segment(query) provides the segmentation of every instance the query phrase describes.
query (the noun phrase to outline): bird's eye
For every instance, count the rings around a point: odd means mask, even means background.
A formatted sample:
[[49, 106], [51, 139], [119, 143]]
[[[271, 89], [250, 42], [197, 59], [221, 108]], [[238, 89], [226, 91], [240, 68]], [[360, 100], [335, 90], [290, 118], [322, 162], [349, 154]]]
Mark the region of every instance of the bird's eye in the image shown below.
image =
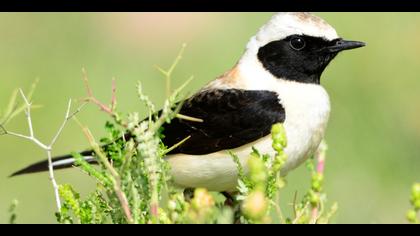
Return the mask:
[[293, 49], [298, 50], [302, 50], [306, 45], [306, 44], [303, 38], [299, 37], [295, 37], [290, 40], [290, 45]]

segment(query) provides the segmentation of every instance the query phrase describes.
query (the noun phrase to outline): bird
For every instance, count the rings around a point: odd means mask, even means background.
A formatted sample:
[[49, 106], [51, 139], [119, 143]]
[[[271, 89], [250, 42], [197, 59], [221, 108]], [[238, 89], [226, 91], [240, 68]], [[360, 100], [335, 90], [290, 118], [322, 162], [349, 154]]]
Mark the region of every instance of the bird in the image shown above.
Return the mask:
[[[325, 134], [330, 114], [330, 97], [320, 82], [322, 73], [329, 64], [340, 52], [365, 46], [365, 42], [345, 40], [339, 36], [334, 28], [323, 19], [311, 13], [303, 12], [282, 12], [274, 14], [250, 39], [242, 55], [236, 64], [222, 75], [209, 82], [190, 97], [185, 99], [180, 110], [181, 114], [201, 119], [204, 122], [195, 122], [177, 118], [163, 125], [163, 135], [162, 141], [167, 147], [177, 144], [188, 136], [187, 140], [167, 154], [166, 158], [170, 167], [170, 173], [176, 185], [186, 188], [205, 188], [211, 191], [232, 191], [236, 189], [238, 176], [237, 165], [228, 151], [235, 153], [244, 169], [247, 170], [247, 162], [253, 147], [261, 153], [274, 154], [270, 132], [273, 124], [282, 123], [287, 137], [287, 145], [284, 150], [288, 158], [281, 170], [281, 175], [286, 175], [301, 164], [317, 150]], [[16, 172], [12, 176], [48, 170], [48, 161], [41, 161]], [[73, 166], [74, 160], [70, 154], [53, 159], [53, 168], [58, 169]], [[88, 162], [95, 162], [91, 151], [80, 152]]]

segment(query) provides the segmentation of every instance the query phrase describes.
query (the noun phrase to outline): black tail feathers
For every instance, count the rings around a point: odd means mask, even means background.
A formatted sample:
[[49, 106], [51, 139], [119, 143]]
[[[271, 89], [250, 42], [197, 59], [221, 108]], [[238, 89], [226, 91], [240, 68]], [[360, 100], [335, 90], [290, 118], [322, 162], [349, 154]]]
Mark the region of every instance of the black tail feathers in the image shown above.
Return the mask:
[[[48, 171], [48, 160], [44, 160], [30, 165], [20, 170], [15, 172], [8, 177], [12, 177], [27, 174]], [[74, 157], [71, 155], [63, 155], [65, 156], [54, 157], [52, 160], [54, 170], [68, 168], [74, 166]], [[92, 151], [85, 151], [80, 153], [85, 159], [87, 162], [92, 163], [96, 163], [96, 161], [92, 156]]]

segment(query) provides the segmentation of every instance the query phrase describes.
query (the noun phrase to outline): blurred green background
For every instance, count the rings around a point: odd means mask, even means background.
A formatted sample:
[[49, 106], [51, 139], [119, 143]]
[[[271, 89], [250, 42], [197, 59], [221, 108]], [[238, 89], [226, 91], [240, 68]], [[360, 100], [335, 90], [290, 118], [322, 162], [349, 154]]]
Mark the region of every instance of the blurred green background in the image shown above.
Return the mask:
[[[196, 78], [186, 90], [192, 92], [233, 66], [242, 53], [248, 40], [270, 17], [269, 13], [1, 13], [0, 18], [0, 108], [4, 108], [13, 89], [20, 86], [27, 91], [35, 78], [41, 78], [33, 100], [44, 107], [33, 112], [35, 133], [42, 141], [49, 141], [62, 121], [68, 98], [84, 98], [85, 92], [81, 76], [81, 68], [86, 67], [95, 95], [106, 101], [110, 99], [111, 77], [117, 78], [118, 109], [123, 112], [144, 110], [136, 98], [135, 83], [139, 80], [143, 82], [145, 91], [158, 104], [162, 104], [165, 92], [163, 79], [153, 65], [169, 66], [184, 42], [188, 44], [184, 57], [176, 71], [174, 85], [179, 85], [192, 74]], [[420, 13], [316, 13], [334, 26], [343, 38], [364, 41], [369, 45], [365, 48], [343, 53], [336, 58], [324, 73], [321, 82], [329, 92], [332, 103], [332, 111], [326, 139], [329, 145], [326, 174], [326, 189], [330, 203], [337, 201], [340, 209], [333, 221], [339, 223], [405, 223], [405, 211], [409, 208], [408, 197], [412, 183], [420, 180], [420, 27]], [[12, 199], [19, 199], [17, 223], [55, 223], [54, 202], [52, 188], [46, 173], [25, 176], [9, 179], [8, 174], [31, 163], [45, 158], [44, 152], [31, 143], [8, 136], [0, 136], [0, 223], [7, 223], [9, 215], [7, 211]], [[53, 151], [57, 155], [84, 149], [87, 143], [80, 129], [74, 122], [70, 122]], [[308, 173], [303, 166], [288, 175], [288, 185], [283, 195], [284, 208], [288, 209], [296, 189], [301, 197], [310, 182]], [[88, 193], [94, 184], [77, 169], [56, 172], [58, 183], [72, 183], [83, 193]], [[90, 126], [96, 137], [104, 135], [103, 126], [106, 117], [93, 106], [88, 106], [78, 117], [85, 124]], [[25, 120], [22, 115], [7, 125], [9, 130], [27, 132]]]

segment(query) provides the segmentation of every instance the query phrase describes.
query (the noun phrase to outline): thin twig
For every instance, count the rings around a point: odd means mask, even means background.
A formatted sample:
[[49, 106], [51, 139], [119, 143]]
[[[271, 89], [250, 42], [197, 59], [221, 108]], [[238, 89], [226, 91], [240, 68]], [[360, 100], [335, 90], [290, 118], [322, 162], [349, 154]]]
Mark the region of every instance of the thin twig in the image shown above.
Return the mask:
[[68, 103], [67, 109], [64, 121], [60, 127], [59, 128], [56, 134], [52, 140], [49, 146], [50, 149], [56, 142], [58, 138], [65, 126], [70, 117], [69, 118], [71, 106], [72, 104], [72, 100], [70, 99]]
[[113, 78], [112, 83], [111, 106], [106, 105], [94, 96], [91, 88], [89, 84], [89, 81], [86, 70], [83, 67], [82, 70], [83, 78], [87, 93], [88, 97], [85, 98], [84, 101], [93, 103], [94, 104], [100, 108], [100, 110], [101, 110], [109, 115], [114, 119], [118, 122], [117, 123], [124, 127], [128, 126], [127, 125], [123, 123], [119, 117], [118, 113], [114, 112], [117, 104], [116, 93], [116, 87], [115, 78]]
[[27, 119], [28, 127], [29, 127], [30, 137], [34, 138], [34, 134], [33, 127], [31, 117], [31, 104], [26, 97], [23, 92], [22, 89], [19, 89], [19, 91], [26, 105], [25, 114]]
[[19, 89], [21, 96], [24, 101], [25, 105], [25, 113], [29, 130], [30, 135], [25, 135], [9, 131], [2, 126], [0, 126], [3, 133], [20, 138], [29, 140], [41, 148], [46, 151], [48, 162], [49, 178], [53, 186], [56, 203], [57, 209], [59, 212], [61, 209], [61, 202], [59, 194], [59, 188], [54, 176], [54, 173], [52, 159], [52, 148], [58, 139], [64, 128], [70, 118], [75, 116], [81, 110], [84, 105], [80, 106], [76, 111], [70, 114], [72, 102], [73, 101], [69, 100], [66, 112], [64, 121], [59, 128], [56, 134], [49, 145], [44, 144], [40, 140], [35, 137], [32, 123], [31, 112], [32, 105], [29, 100], [27, 96], [23, 93], [22, 89]]
[[51, 149], [48, 149], [47, 152], [48, 162], [49, 178], [53, 186], [56, 202], [58, 211], [60, 212], [61, 210], [61, 204], [59, 192], [59, 187], [55, 179], [54, 173], [52, 160], [52, 156]]
[[94, 96], [91, 87], [90, 87], [88, 78], [86, 70], [83, 68], [82, 67], [83, 78], [87, 92], [88, 96], [85, 100], [91, 102], [95, 104], [103, 111], [111, 115], [113, 115], [113, 111], [106, 105], [102, 103], [95, 97]]
[[97, 155], [102, 164], [104, 165], [109, 172], [113, 178], [113, 185], [114, 191], [116, 194], [119, 200], [127, 220], [130, 223], [134, 223], [134, 221], [129, 205], [126, 195], [121, 188], [121, 179], [118, 173], [108, 160], [108, 159], [105, 154], [101, 151], [100, 147], [95, 140], [89, 129], [86, 127], [82, 127], [83, 132], [87, 138], [93, 149]]
[[191, 135], [188, 136], [180, 141], [180, 142], [177, 143], [165, 150], [166, 151], [162, 154], [165, 155], [178, 147], [190, 138], [191, 138]]
[[70, 99], [68, 103], [68, 105], [64, 121], [63, 122], [50, 144], [49, 147], [52, 148], [56, 142], [62, 132], [68, 121], [81, 111], [83, 107], [88, 103], [86, 102], [84, 103], [80, 106], [72, 113], [70, 113], [71, 106], [72, 104], [72, 100]]
[[[58, 185], [54, 177], [53, 167], [52, 162], [51, 147], [44, 144], [34, 137], [34, 133], [32, 124], [31, 115], [31, 104], [26, 97], [21, 89], [19, 90], [24, 101], [26, 105], [25, 113], [26, 115], [29, 128], [30, 135], [30, 137], [12, 133], [16, 136], [29, 139], [42, 148], [47, 152], [48, 161], [49, 177], [54, 189], [56, 204], [58, 211], [62, 210], [61, 209], [61, 201], [60, 201]], [[66, 115], [67, 114], [68, 114], [70, 107], [68, 107]]]
[[204, 122], [204, 120], [202, 119], [189, 116], [181, 114], [177, 113], [179, 114], [176, 114], [176, 116], [177, 118], [186, 120], [194, 122]]
[[[25, 110], [26, 106], [26, 104], [20, 105], [16, 102], [17, 96], [19, 93], [19, 89], [15, 89], [13, 92], [6, 110], [1, 119], [0, 124], [1, 125], [5, 126], [8, 122], [23, 111]], [[39, 81], [38, 77], [32, 85], [27, 95], [26, 94], [27, 100], [31, 100], [33, 94], [35, 90], [36, 86]], [[39, 105], [33, 105], [32, 104], [31, 109], [42, 107]]]
[[164, 76], [165, 77], [166, 89], [166, 93], [167, 97], [170, 97], [172, 93], [171, 88], [171, 77], [174, 70], [179, 62], [182, 58], [182, 56], [186, 47], [186, 44], [184, 43], [181, 48], [177, 56], [172, 64], [168, 70], [165, 70], [160, 67], [156, 65], [155, 66]]

